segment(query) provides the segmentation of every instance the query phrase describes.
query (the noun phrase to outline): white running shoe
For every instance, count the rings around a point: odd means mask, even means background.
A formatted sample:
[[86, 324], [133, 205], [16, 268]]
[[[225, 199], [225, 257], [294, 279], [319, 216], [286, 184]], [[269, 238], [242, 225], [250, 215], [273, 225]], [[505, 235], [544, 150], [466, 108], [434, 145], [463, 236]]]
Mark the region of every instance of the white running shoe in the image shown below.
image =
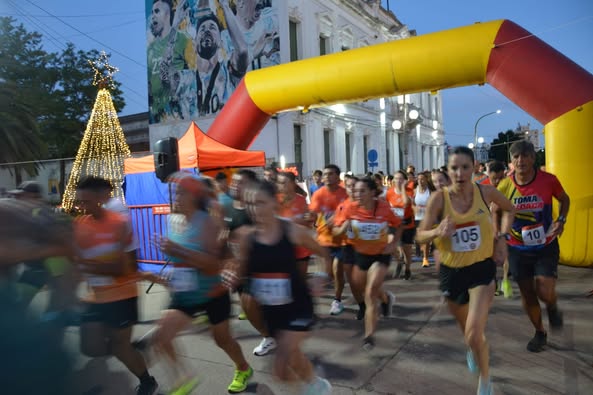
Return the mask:
[[478, 395], [493, 395], [494, 391], [491, 379], [489, 377], [488, 379], [483, 381], [481, 377], [480, 377], [478, 385], [477, 394]]
[[264, 337], [258, 346], [254, 347], [253, 354], [257, 356], [263, 356], [267, 354], [271, 351], [277, 348], [277, 345], [275, 341], [272, 337]]
[[330, 315], [338, 315], [342, 313], [344, 309], [344, 306], [342, 302], [334, 299], [331, 304], [330, 311]]
[[317, 376], [312, 382], [305, 385], [303, 389], [302, 395], [330, 395], [332, 392], [332, 388], [331, 384], [327, 380]]

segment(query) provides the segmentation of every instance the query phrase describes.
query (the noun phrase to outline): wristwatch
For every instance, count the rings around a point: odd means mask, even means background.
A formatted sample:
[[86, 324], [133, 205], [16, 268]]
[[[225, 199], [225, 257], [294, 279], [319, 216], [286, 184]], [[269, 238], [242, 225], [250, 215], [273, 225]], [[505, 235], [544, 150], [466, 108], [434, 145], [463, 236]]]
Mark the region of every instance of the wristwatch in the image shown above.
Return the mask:
[[559, 215], [561, 216], [558, 216], [556, 221], [558, 222], [562, 222], [560, 223], [565, 224], [567, 220], [565, 216], [563, 215]]
[[498, 239], [503, 238], [508, 241], [509, 239], [510, 241], [511, 237], [510, 233], [508, 233], [498, 232], [496, 236]]

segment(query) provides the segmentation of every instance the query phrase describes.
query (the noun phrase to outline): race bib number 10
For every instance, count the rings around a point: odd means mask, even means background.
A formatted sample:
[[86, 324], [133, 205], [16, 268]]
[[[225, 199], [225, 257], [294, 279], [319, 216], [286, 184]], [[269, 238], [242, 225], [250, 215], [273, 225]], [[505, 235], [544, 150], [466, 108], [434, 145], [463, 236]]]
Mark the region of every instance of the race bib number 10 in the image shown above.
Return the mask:
[[461, 224], [457, 225], [455, 233], [451, 237], [451, 247], [453, 252], [466, 252], [473, 251], [479, 248], [481, 241], [481, 237], [480, 228], [478, 224], [474, 222], [470, 223]]
[[544, 245], [546, 241], [546, 237], [543, 226], [542, 224], [535, 224], [537, 225], [525, 226], [521, 229], [521, 231], [524, 246], [539, 246]]

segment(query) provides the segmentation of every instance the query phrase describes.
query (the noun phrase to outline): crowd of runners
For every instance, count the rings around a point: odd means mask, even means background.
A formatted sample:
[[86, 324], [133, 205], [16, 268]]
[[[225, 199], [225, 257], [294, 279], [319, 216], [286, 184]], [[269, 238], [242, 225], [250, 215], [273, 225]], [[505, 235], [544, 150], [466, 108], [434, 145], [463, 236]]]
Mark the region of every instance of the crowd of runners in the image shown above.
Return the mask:
[[[343, 302], [346, 285], [358, 308], [353, 316], [364, 329], [359, 345], [368, 352], [374, 348], [379, 317], [391, 317], [396, 296], [384, 288], [384, 280], [391, 277], [414, 282], [414, 272], [435, 264], [439, 276], [440, 288], [450, 312], [458, 324], [467, 348], [467, 368], [478, 375], [477, 394], [493, 394], [489, 368], [489, 348], [484, 334], [490, 307], [496, 294], [513, 295], [509, 278], [516, 280], [525, 311], [534, 328], [534, 337], [525, 340], [527, 350], [538, 353], [546, 348], [547, 331], [540, 305], [543, 301], [550, 329], [564, 325], [555, 291], [559, 253], [558, 238], [562, 233], [571, 201], [556, 176], [536, 168], [534, 146], [526, 141], [517, 141], [510, 148], [511, 171], [495, 160], [480, 170], [471, 150], [460, 146], [451, 152], [446, 167], [416, 174], [413, 165], [392, 175], [377, 174], [353, 175], [330, 163], [316, 173], [308, 191], [298, 185], [295, 174], [266, 169], [261, 179], [251, 170], [241, 169], [229, 181], [223, 172], [212, 179], [181, 171], [168, 177], [173, 189], [172, 211], [166, 233], [155, 236], [153, 242], [169, 259], [169, 268], [160, 274], [139, 272], [136, 260], [137, 242], [126, 209], [110, 199], [111, 184], [102, 178], [82, 178], [77, 187], [77, 205], [83, 214], [73, 217], [55, 213], [42, 202], [39, 186], [32, 181], [11, 192], [13, 198], [1, 200], [0, 288], [3, 310], [10, 319], [0, 325], [0, 343], [18, 353], [17, 363], [2, 372], [16, 393], [32, 393], [36, 385], [30, 374], [52, 378], [43, 394], [67, 394], [68, 383], [56, 378], [65, 376], [72, 363], [60, 347], [65, 326], [80, 325], [80, 352], [88, 357], [115, 356], [138, 380], [137, 395], [156, 394], [159, 380], [148, 369], [157, 360], [164, 365], [171, 394], [189, 394], [200, 384], [200, 375], [181, 359], [175, 337], [193, 324], [197, 315], [205, 315], [213, 341], [230, 359], [235, 369], [227, 389], [230, 394], [245, 392], [254, 372], [248, 360], [273, 353], [273, 372], [277, 380], [300, 383], [302, 394], [329, 394], [333, 389], [328, 379], [316, 376], [312, 363], [303, 352], [303, 344], [324, 315], [346, 315]], [[132, 328], [138, 321], [138, 284], [141, 280], [160, 283], [170, 291], [170, 301], [156, 325], [140, 338], [132, 339]], [[243, 350], [231, 333], [231, 307], [234, 299], [241, 305], [240, 319], [247, 319], [262, 337], [254, 350]], [[27, 306], [44, 286], [51, 292], [49, 306], [39, 319], [27, 315]], [[315, 305], [316, 297], [329, 293], [334, 297], [329, 305]], [[313, 273], [309, 267], [315, 257], [323, 270]], [[35, 362], [21, 372], [19, 360]], [[501, 282], [497, 278], [497, 266], [503, 267]], [[553, 200], [558, 201], [558, 214], [552, 212]]]

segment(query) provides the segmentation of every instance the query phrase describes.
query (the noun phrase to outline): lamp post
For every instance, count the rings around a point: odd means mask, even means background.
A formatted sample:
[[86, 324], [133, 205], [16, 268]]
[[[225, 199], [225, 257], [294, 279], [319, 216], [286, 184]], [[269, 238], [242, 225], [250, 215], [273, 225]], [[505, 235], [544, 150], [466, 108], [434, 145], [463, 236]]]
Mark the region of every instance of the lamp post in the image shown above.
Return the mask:
[[501, 111], [499, 108], [498, 110], [491, 112], [485, 114], [479, 117], [475, 123], [474, 130], [474, 140], [473, 144], [474, 148], [477, 148], [478, 144], [478, 137], [477, 130], [479, 122], [484, 118], [488, 116], [501, 113]]
[[400, 109], [403, 110], [403, 116], [401, 120], [397, 119], [392, 122], [392, 128], [399, 131], [403, 132], [403, 152], [404, 156], [403, 161], [403, 165], [407, 167], [408, 161], [408, 135], [411, 129], [422, 121], [419, 110], [411, 103], [407, 103], [407, 95], [404, 95], [403, 103], [400, 105]]

